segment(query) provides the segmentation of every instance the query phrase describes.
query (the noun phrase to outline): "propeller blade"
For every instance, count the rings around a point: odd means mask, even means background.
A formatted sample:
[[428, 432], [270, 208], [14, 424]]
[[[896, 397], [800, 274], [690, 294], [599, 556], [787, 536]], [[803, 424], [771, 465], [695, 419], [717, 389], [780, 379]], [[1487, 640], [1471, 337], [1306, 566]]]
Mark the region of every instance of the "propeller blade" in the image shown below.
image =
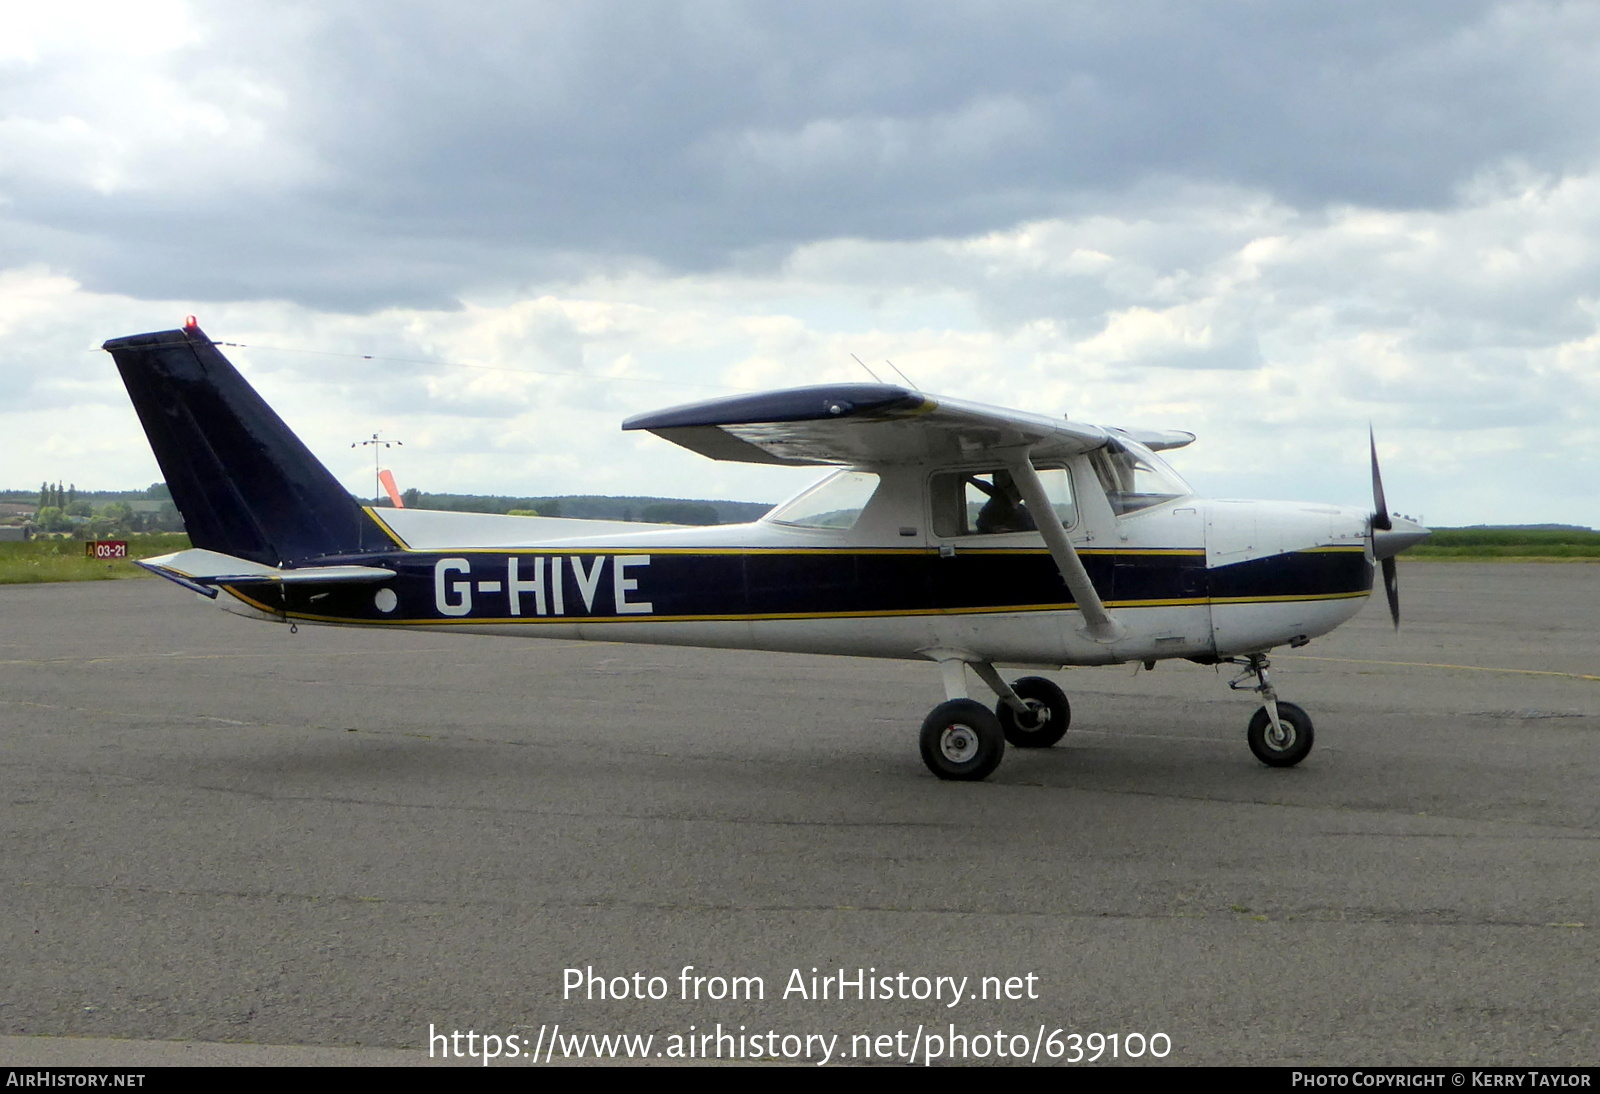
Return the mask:
[[1373, 525], [1374, 529], [1388, 531], [1392, 526], [1382, 484], [1375, 442], [1375, 435], [1369, 423], [1369, 440], [1371, 455], [1371, 470], [1374, 502]]
[[1371, 519], [1371, 545], [1373, 558], [1381, 562], [1383, 581], [1393, 625], [1398, 630], [1400, 615], [1396, 555], [1430, 535], [1427, 529], [1408, 518], [1393, 518], [1389, 513], [1381, 479], [1374, 431], [1369, 424], [1369, 440], [1374, 507]]

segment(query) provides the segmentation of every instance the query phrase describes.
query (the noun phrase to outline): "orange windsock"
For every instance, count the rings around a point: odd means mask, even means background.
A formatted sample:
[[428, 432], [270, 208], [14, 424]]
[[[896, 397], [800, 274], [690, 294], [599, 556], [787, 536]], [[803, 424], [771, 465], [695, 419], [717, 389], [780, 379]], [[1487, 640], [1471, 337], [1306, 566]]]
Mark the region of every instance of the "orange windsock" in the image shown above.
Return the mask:
[[404, 504], [391, 471], [387, 469], [381, 469], [378, 475], [379, 480], [395, 508], [404, 508]]

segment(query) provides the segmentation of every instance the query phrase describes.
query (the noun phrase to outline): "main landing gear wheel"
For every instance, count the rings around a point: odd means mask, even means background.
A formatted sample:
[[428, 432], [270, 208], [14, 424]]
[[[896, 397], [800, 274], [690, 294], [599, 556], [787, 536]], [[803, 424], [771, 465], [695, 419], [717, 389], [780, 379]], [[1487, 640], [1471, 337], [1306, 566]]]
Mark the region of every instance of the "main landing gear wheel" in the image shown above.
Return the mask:
[[1003, 701], [998, 704], [995, 712], [1007, 741], [1018, 748], [1042, 748], [1051, 746], [1060, 741], [1069, 728], [1071, 716], [1070, 706], [1064, 692], [1053, 682], [1043, 677], [1025, 677], [1013, 682], [1012, 689], [1029, 707], [1028, 715], [1019, 714]]
[[971, 781], [984, 779], [995, 770], [1003, 757], [1006, 738], [996, 715], [979, 702], [969, 699], [954, 699], [941, 704], [930, 712], [923, 724], [920, 735], [921, 754], [928, 768], [941, 779]]
[[1277, 707], [1282, 734], [1275, 734], [1266, 707], [1259, 708], [1250, 720], [1247, 733], [1248, 744], [1253, 754], [1264, 764], [1275, 767], [1290, 767], [1296, 765], [1308, 755], [1313, 746], [1314, 736], [1312, 721], [1303, 709], [1296, 704], [1279, 701]]

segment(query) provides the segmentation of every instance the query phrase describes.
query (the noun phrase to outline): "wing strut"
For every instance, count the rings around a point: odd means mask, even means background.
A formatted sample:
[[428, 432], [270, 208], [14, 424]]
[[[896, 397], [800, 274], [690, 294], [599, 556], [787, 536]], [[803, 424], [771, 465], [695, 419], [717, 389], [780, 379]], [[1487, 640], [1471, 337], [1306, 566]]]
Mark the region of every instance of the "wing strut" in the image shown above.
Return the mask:
[[1024, 453], [1008, 462], [1009, 469], [1063, 579], [1087, 623], [1085, 633], [1097, 642], [1109, 643], [1124, 637], [1124, 627], [1111, 617], [1094, 588], [1087, 572], [1060, 521], [1049, 517], [1055, 512], [1031, 459]]

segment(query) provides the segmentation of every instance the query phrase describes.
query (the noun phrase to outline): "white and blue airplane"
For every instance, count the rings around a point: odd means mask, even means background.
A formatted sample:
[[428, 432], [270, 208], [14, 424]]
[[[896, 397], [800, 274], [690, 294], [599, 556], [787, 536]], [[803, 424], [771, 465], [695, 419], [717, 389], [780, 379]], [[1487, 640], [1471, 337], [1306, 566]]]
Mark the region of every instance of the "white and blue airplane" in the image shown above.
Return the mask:
[[[1071, 706], [1059, 686], [1041, 675], [1006, 681], [998, 666], [1056, 668], [1180, 659], [1241, 667], [1230, 687], [1257, 692], [1263, 702], [1248, 723], [1247, 744], [1263, 764], [1292, 767], [1311, 751], [1314, 725], [1301, 707], [1278, 699], [1268, 673], [1271, 649], [1301, 646], [1353, 617], [1367, 600], [1380, 567], [1395, 625], [1399, 618], [1394, 556], [1429, 534], [1422, 526], [1388, 513], [1372, 446], [1373, 510], [1317, 504], [1200, 499], [1156, 453], [1191, 443], [1193, 434], [1109, 428], [944, 398], [885, 384], [836, 384], [719, 399], [637, 416], [623, 423], [717, 460], [835, 467], [830, 475], [752, 524], [698, 527], [373, 508], [355, 500], [267, 405], [191, 318], [184, 328], [107, 341], [194, 546], [140, 564], [240, 615], [282, 623], [424, 628], [479, 633], [928, 660], [940, 665], [946, 700], [928, 713], [919, 736], [923, 761], [940, 779], [983, 780], [1000, 764], [1006, 747], [1050, 747], [1068, 730]], [[997, 697], [994, 709], [970, 697], [968, 669]]]

